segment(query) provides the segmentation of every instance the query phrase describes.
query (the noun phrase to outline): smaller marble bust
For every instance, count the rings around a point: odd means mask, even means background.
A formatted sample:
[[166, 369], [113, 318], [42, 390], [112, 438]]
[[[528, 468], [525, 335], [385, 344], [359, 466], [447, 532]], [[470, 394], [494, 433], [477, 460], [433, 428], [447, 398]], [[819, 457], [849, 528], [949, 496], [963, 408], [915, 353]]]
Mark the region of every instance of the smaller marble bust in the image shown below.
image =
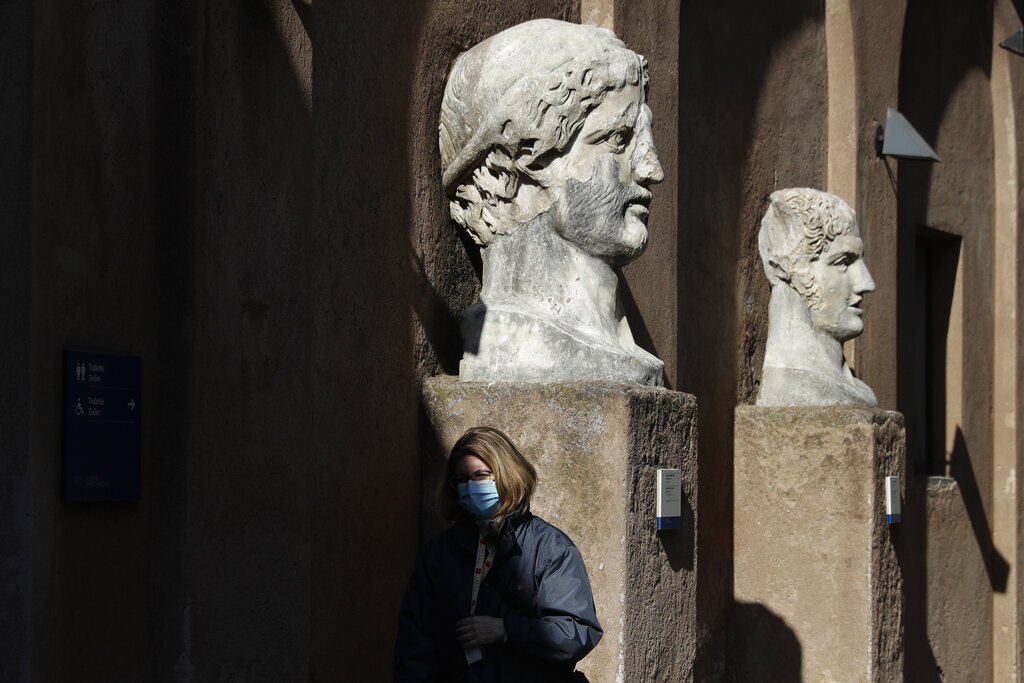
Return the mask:
[[481, 248], [482, 282], [480, 301], [468, 308], [463, 317], [464, 354], [460, 367], [460, 380], [537, 382], [610, 381], [662, 386], [665, 364], [635, 343], [620, 300], [618, 267], [637, 259], [646, 247], [650, 186], [664, 179], [651, 134], [651, 112], [646, 103], [648, 76], [646, 59], [630, 50], [607, 29], [543, 19], [514, 26], [478, 44], [456, 59], [442, 101], [439, 130], [442, 177], [452, 217]]
[[770, 197], [770, 206], [762, 220], [758, 240], [763, 266], [771, 285], [768, 337], [757, 406], [878, 405], [873, 390], [854, 376], [844, 358], [842, 344], [863, 332], [862, 310], [858, 307], [864, 293], [874, 291], [875, 284], [863, 260], [863, 247], [854, 211], [839, 196], [809, 188], [794, 188], [775, 191]]

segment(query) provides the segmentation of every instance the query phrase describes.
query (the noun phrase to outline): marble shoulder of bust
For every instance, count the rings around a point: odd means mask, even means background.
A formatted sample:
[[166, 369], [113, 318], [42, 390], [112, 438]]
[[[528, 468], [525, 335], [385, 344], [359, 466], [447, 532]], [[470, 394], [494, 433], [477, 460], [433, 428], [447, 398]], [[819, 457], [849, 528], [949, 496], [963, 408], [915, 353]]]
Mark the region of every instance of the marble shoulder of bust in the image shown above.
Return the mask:
[[843, 405], [870, 407], [877, 407], [877, 400], [873, 391], [867, 384], [847, 372], [848, 376], [839, 378], [811, 370], [797, 368], [764, 366], [761, 386], [757, 401], [758, 406], [810, 406]]
[[628, 339], [616, 341], [581, 332], [550, 317], [519, 308], [496, 306], [488, 308], [477, 303], [467, 311], [463, 324], [464, 355], [460, 365], [460, 380], [465, 381], [553, 382], [596, 381], [619, 382], [659, 387], [664, 385], [664, 363]]

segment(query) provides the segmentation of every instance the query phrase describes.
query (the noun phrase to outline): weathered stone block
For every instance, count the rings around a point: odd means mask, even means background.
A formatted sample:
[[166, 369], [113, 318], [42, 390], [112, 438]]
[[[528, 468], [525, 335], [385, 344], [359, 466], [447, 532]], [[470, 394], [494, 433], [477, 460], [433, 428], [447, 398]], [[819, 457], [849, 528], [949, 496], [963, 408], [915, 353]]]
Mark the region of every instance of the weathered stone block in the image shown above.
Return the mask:
[[734, 583], [736, 600], [731, 655], [738, 680], [900, 681], [903, 672], [902, 579], [893, 542], [893, 529], [886, 521], [884, 477], [897, 474], [905, 486], [905, 437], [902, 414], [880, 410], [843, 407], [801, 408], [737, 407], [735, 420]]
[[[434, 494], [447, 452], [467, 428], [481, 424], [503, 429], [537, 468], [540, 479], [532, 510], [567, 533], [578, 546], [587, 566], [604, 635], [598, 647], [579, 665], [592, 682], [691, 680], [696, 649], [695, 608], [697, 476], [697, 405], [693, 396], [667, 390], [606, 383], [534, 384], [530, 383], [461, 383], [452, 377], [437, 377], [424, 382], [424, 538], [444, 528], [434, 506]], [[659, 532], [655, 529], [656, 469], [679, 468], [682, 472], [684, 498], [683, 529]]]

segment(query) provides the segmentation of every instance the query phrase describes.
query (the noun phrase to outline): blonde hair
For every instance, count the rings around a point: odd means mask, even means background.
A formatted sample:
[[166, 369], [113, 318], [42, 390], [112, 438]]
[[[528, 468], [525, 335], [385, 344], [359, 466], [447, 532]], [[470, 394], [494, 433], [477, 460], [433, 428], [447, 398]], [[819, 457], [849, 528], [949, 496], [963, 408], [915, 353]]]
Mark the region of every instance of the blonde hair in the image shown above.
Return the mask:
[[438, 491], [438, 503], [440, 511], [447, 521], [453, 522], [464, 514], [458, 502], [457, 489], [451, 483], [456, 465], [464, 456], [473, 455], [486, 463], [493, 473], [500, 501], [495, 517], [504, 516], [520, 509], [524, 512], [530, 510], [530, 501], [537, 484], [537, 473], [534, 467], [502, 431], [489, 427], [480, 426], [469, 429], [454, 445], [445, 467], [445, 472]]

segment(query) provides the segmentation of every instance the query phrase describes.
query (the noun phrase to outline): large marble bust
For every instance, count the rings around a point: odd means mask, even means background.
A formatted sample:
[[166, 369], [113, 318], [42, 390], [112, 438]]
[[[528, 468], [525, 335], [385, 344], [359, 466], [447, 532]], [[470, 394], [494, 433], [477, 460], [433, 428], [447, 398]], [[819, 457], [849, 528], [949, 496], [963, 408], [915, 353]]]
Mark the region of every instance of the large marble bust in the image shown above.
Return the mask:
[[453, 218], [481, 247], [483, 268], [481, 297], [463, 316], [464, 353], [459, 378], [466, 381], [618, 381], [662, 386], [664, 363], [635, 344], [619, 298], [617, 267], [635, 259], [646, 249], [649, 186], [664, 179], [651, 135], [651, 113], [645, 102], [648, 79], [646, 62], [605, 29], [544, 19], [514, 26], [476, 45], [456, 60], [445, 88], [439, 126], [442, 178]]
[[863, 332], [862, 310], [858, 306], [864, 293], [874, 291], [875, 284], [863, 260], [863, 246], [854, 212], [840, 197], [815, 189], [796, 188], [772, 192], [769, 207], [761, 223], [758, 243], [764, 268], [771, 285], [768, 334], [762, 379], [757, 406], [856, 405], [877, 406], [877, 401], [872, 389], [853, 375], [844, 358], [842, 343]]

